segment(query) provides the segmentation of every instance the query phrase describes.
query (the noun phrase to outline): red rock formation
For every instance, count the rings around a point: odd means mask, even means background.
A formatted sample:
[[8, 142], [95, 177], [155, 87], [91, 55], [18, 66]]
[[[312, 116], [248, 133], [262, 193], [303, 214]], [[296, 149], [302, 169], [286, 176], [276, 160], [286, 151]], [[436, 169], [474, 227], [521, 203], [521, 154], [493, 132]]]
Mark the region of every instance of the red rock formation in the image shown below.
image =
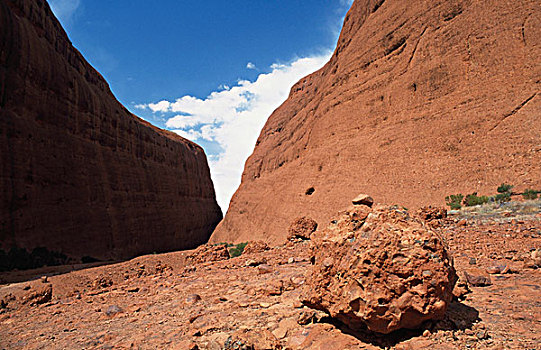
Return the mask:
[[158, 129], [133, 115], [114, 98], [105, 80], [91, 67], [74, 47], [44, 0], [0, 0], [0, 249], [8, 249], [14, 245], [29, 249], [40, 246], [76, 257], [88, 255], [98, 258], [124, 258], [144, 253], [192, 248], [207, 241], [213, 229], [221, 218], [204, 152], [199, 146], [172, 133]]
[[325, 312], [346, 324], [352, 329], [362, 329], [366, 327], [372, 331], [386, 334], [402, 328], [417, 328], [425, 321], [431, 319], [442, 319], [453, 297], [452, 293], [457, 277], [451, 258], [441, 236], [425, 227], [424, 221], [410, 217], [407, 211], [380, 206], [372, 210], [367, 206], [361, 205], [352, 207], [342, 213], [326, 228], [313, 235], [312, 252], [311, 260], [314, 265], [307, 274], [305, 286], [301, 298], [306, 305]]
[[541, 3], [536, 0], [506, 2], [482, 0], [403, 1], [399, 0], [356, 0], [347, 15], [337, 47], [330, 61], [320, 70], [298, 82], [292, 89], [288, 100], [272, 114], [261, 133], [253, 153], [246, 163], [241, 185], [233, 197], [226, 216], [210, 239], [216, 241], [241, 241], [261, 239], [277, 243], [286, 237], [288, 224], [297, 216], [310, 216], [318, 222], [326, 222], [335, 211], [348, 206], [350, 199], [358, 193], [370, 193], [377, 202], [415, 207], [444, 204], [445, 196], [455, 193], [493, 194], [497, 186], [505, 180], [522, 189], [528, 187], [541, 188]]

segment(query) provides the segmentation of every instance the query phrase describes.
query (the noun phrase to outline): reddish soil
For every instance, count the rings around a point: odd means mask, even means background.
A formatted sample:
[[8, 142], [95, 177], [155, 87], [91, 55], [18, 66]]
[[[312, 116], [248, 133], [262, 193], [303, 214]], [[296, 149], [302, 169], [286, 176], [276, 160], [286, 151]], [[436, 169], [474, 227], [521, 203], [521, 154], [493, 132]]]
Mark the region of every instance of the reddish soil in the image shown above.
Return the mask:
[[139, 254], [193, 248], [207, 241], [222, 215], [216, 201], [206, 157], [201, 147], [170, 132], [158, 129], [133, 115], [115, 99], [107, 83], [73, 46], [45, 0], [0, 0], [0, 249], [6, 251], [15, 246], [30, 250], [41, 247], [73, 257], [79, 262], [83, 256], [105, 259], [131, 258]]
[[[541, 270], [529, 267], [533, 249], [541, 249], [541, 217], [534, 214], [525, 219], [503, 218], [475, 225], [460, 218], [447, 220], [439, 230], [448, 241], [458, 274], [462, 279], [465, 272], [475, 276], [488, 276], [492, 284], [484, 287], [466, 286], [460, 280], [455, 293], [463, 289], [461, 298], [454, 300], [442, 321], [427, 322], [417, 331], [398, 331], [382, 337], [367, 331], [353, 332], [321, 312], [317, 312], [302, 305], [299, 300], [306, 272], [310, 270], [309, 253], [310, 241], [290, 242], [272, 249], [229, 259], [215, 254], [209, 255], [222, 260], [186, 265], [186, 258], [196, 251], [144, 256], [127, 262], [52, 276], [45, 283], [39, 280], [0, 286], [0, 300], [7, 300], [7, 306], [0, 311], [0, 347], [8, 349], [82, 348], [91, 349], [197, 349], [233, 349], [232, 344], [254, 344], [254, 349], [373, 349], [386, 347], [397, 349], [538, 349], [541, 342]], [[506, 273], [489, 275], [485, 270], [502, 265], [510, 267]], [[46, 298], [46, 286], [52, 286], [52, 300]], [[209, 250], [199, 249], [201, 255]]]
[[541, 191], [541, 2], [534, 0], [514, 1], [466, 0], [405, 1], [401, 0], [356, 0], [346, 17], [336, 50], [330, 61], [320, 70], [298, 82], [292, 89], [288, 100], [271, 115], [260, 135], [253, 153], [246, 163], [241, 185], [233, 197], [226, 215], [211, 238], [215, 242], [237, 242], [260, 239], [279, 244], [286, 237], [289, 224], [300, 215], [310, 217], [324, 223], [358, 193], [369, 193], [379, 203], [404, 205], [410, 209], [430, 204], [443, 206], [445, 196], [456, 193], [492, 194], [502, 182], [514, 183], [519, 191], [529, 187]]

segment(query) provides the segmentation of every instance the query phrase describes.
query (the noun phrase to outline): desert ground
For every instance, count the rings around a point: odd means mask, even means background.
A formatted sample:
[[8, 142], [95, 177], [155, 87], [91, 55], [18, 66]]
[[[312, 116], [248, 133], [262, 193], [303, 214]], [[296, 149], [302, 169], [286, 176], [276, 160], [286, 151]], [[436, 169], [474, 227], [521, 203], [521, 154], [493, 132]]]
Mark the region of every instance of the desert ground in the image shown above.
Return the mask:
[[0, 322], [2, 332], [0, 347], [4, 349], [154, 349], [447, 349], [538, 349], [541, 342], [541, 273], [538, 268], [541, 245], [541, 224], [540, 203], [533, 201], [534, 205], [495, 209], [485, 207], [463, 210], [445, 218], [432, 220], [429, 224], [446, 239], [459, 279], [453, 292], [455, 296], [442, 320], [425, 322], [418, 330], [402, 330], [383, 335], [367, 331], [353, 331], [324, 313], [304, 306], [300, 299], [307, 272], [311, 270], [309, 240], [292, 241], [273, 247], [251, 242], [239, 257], [229, 258], [225, 246], [207, 245], [196, 250], [143, 256], [126, 262], [85, 268], [76, 265], [9, 273], [2, 275]]

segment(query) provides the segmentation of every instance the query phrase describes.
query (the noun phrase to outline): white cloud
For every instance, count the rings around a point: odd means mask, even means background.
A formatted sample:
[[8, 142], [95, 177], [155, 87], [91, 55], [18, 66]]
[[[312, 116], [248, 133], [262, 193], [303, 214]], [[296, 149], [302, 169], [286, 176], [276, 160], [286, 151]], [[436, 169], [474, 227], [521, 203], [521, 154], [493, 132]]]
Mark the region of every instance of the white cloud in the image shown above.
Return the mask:
[[[171, 103], [165, 100], [163, 100], [153, 104], [152, 103], [148, 105], [148, 109], [149, 108], [154, 112], [159, 112], [157, 111], [166, 112], [169, 110]], [[140, 106], [143, 107], [145, 106]]]
[[354, 0], [340, 0], [340, 4], [343, 6], [345, 6], [350, 7], [352, 4]]
[[62, 23], [65, 26], [71, 21], [72, 17], [80, 5], [81, 0], [49, 0], [50, 7], [55, 15]]
[[218, 145], [222, 152], [216, 154], [208, 152], [210, 168], [220, 206], [225, 211], [234, 192], [238, 188], [246, 159], [252, 152], [260, 132], [270, 114], [287, 98], [292, 85], [302, 78], [323, 66], [330, 59], [331, 51], [324, 54], [298, 59], [288, 64], [273, 64], [269, 73], [260, 74], [255, 81], [240, 80], [233, 86], [213, 92], [203, 99], [187, 95], [170, 102], [165, 100], [137, 106], [139, 108], [148, 108], [154, 112], [171, 113], [177, 114], [167, 120], [166, 126], [178, 134], [193, 141], [206, 141]]
[[255, 64], [251, 62], [248, 62], [246, 66], [247, 70], [248, 69], [256, 70], [257, 68]]

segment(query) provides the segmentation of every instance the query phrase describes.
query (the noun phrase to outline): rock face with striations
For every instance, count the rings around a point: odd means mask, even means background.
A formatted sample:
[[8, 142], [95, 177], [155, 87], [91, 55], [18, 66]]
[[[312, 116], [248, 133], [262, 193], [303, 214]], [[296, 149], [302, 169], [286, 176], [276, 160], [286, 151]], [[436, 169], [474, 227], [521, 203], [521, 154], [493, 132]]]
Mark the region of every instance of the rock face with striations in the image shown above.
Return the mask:
[[138, 254], [192, 248], [207, 241], [212, 231], [221, 218], [205, 155], [199, 146], [174, 134], [154, 127], [130, 113], [114, 97], [102, 76], [90, 66], [72, 44], [44, 0], [7, 0], [0, 3], [0, 249], [42, 247], [74, 257], [90, 256], [101, 259], [117, 259], [131, 257]]
[[306, 77], [293, 86], [288, 100], [270, 116], [245, 167], [241, 185], [233, 197], [226, 216], [211, 238], [215, 242], [260, 239], [278, 243], [286, 237], [288, 225], [298, 216], [306, 216], [325, 223], [336, 210], [347, 206], [349, 200], [358, 193], [370, 193], [377, 202], [416, 208], [429, 204], [443, 205], [445, 196], [456, 193], [492, 194], [501, 182], [513, 183], [517, 189], [541, 188], [541, 4], [536, 0], [506, 2], [483, 0], [402, 1], [398, 0], [356, 0], [347, 14], [337, 47], [329, 62], [320, 70]]

